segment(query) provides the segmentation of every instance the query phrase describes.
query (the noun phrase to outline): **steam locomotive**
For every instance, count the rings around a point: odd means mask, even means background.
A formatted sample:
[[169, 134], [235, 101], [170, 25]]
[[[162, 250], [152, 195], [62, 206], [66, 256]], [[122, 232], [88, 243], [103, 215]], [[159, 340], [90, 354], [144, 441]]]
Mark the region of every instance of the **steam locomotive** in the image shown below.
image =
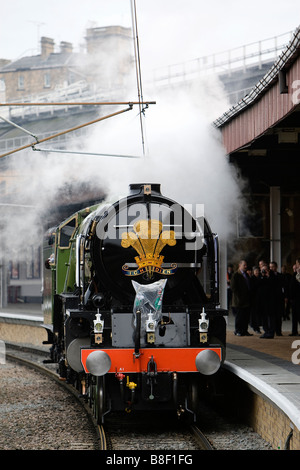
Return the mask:
[[196, 417], [199, 397], [216, 375], [225, 357], [226, 341], [226, 311], [219, 307], [218, 238], [212, 232], [205, 218], [194, 215], [185, 207], [161, 195], [160, 184], [131, 184], [128, 196], [113, 203], [102, 203], [79, 211], [45, 234], [44, 243], [44, 259], [45, 263], [43, 295], [44, 326], [48, 333], [47, 343], [51, 344], [49, 361], [57, 363], [60, 377], [73, 384], [92, 406], [97, 422], [103, 423], [107, 414], [113, 411], [152, 410], [173, 410], [180, 415], [184, 413]]

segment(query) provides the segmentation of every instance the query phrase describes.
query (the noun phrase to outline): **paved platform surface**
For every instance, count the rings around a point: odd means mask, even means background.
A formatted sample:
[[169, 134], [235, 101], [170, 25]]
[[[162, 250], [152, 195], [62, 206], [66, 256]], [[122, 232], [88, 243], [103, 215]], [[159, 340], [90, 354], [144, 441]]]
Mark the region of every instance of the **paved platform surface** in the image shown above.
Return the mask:
[[17, 303], [15, 304], [9, 304], [5, 307], [0, 309], [0, 321], [2, 322], [19, 323], [21, 319], [23, 323], [29, 325], [33, 326], [39, 323], [39, 324], [43, 323], [43, 317], [42, 308], [41, 304]]
[[[285, 321], [282, 322], [282, 332], [283, 336], [276, 336], [272, 339], [260, 338], [261, 334], [255, 333], [249, 326], [248, 331], [253, 336], [244, 336], [240, 337], [234, 335], [234, 319], [231, 313], [228, 317], [227, 326], [227, 344], [233, 345], [245, 348], [249, 348], [256, 351], [274, 356], [285, 360], [291, 362], [292, 355], [295, 350], [292, 346], [295, 341], [299, 341], [300, 345], [300, 336], [290, 336], [292, 329], [291, 320]], [[262, 335], [264, 331], [261, 329]], [[300, 331], [300, 325], [299, 327], [299, 333]]]

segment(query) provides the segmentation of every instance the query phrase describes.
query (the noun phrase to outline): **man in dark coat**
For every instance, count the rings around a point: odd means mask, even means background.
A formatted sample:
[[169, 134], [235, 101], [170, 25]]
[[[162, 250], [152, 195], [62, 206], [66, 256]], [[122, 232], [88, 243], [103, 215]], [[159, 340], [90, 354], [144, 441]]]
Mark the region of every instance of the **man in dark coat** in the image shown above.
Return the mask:
[[248, 326], [250, 318], [250, 279], [247, 273], [247, 264], [245, 260], [240, 260], [238, 270], [234, 273], [231, 280], [232, 300], [232, 311], [235, 317], [235, 334], [239, 336], [252, 336], [248, 331]]
[[283, 320], [290, 320], [291, 301], [290, 296], [290, 287], [292, 275], [288, 272], [287, 273], [287, 268], [284, 264], [281, 268], [281, 273], [283, 277], [284, 287], [284, 291], [285, 303]]
[[270, 270], [268, 265], [262, 265], [261, 274], [261, 278], [258, 293], [258, 299], [260, 311], [261, 311], [264, 334], [259, 338], [274, 338], [275, 331], [276, 311], [275, 307], [276, 301], [274, 293], [275, 291], [275, 279], [272, 273], [270, 275]]

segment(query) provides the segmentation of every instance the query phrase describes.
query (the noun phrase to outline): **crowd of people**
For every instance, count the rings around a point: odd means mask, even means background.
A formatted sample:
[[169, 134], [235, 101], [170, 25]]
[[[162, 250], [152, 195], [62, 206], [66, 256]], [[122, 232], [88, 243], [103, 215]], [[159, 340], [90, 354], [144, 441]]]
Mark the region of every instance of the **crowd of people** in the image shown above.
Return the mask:
[[284, 265], [279, 273], [278, 266], [275, 261], [268, 263], [263, 260], [259, 261], [259, 265], [249, 269], [245, 260], [239, 262], [238, 269], [234, 272], [232, 264], [228, 266], [227, 275], [228, 297], [228, 308], [232, 311], [235, 321], [235, 329], [234, 333], [239, 336], [251, 336], [252, 334], [248, 331], [249, 327], [256, 333], [261, 334], [260, 338], [274, 338], [274, 336], [282, 336], [282, 321], [290, 319], [290, 314], [292, 317], [292, 330], [289, 336], [298, 336], [298, 324], [300, 324], [300, 258], [297, 258], [293, 269], [293, 274], [288, 273]]

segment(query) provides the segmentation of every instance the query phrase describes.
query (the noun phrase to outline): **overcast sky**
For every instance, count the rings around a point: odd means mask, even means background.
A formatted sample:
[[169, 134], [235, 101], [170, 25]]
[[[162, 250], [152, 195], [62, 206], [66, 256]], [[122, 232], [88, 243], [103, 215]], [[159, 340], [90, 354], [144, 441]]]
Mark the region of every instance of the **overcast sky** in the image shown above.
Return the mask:
[[[171, 64], [211, 54], [286, 33], [295, 30], [300, 22], [300, 0], [250, 0], [136, 0], [138, 19], [138, 30], [143, 62], [154, 68], [166, 64]], [[72, 42], [75, 50], [79, 50], [80, 44], [84, 44], [85, 28], [118, 24], [131, 27], [131, 0], [10, 0], [3, 3], [1, 10], [0, 27], [0, 58], [15, 59], [24, 55], [38, 54], [40, 36], [52, 37], [57, 47], [62, 40]]]

